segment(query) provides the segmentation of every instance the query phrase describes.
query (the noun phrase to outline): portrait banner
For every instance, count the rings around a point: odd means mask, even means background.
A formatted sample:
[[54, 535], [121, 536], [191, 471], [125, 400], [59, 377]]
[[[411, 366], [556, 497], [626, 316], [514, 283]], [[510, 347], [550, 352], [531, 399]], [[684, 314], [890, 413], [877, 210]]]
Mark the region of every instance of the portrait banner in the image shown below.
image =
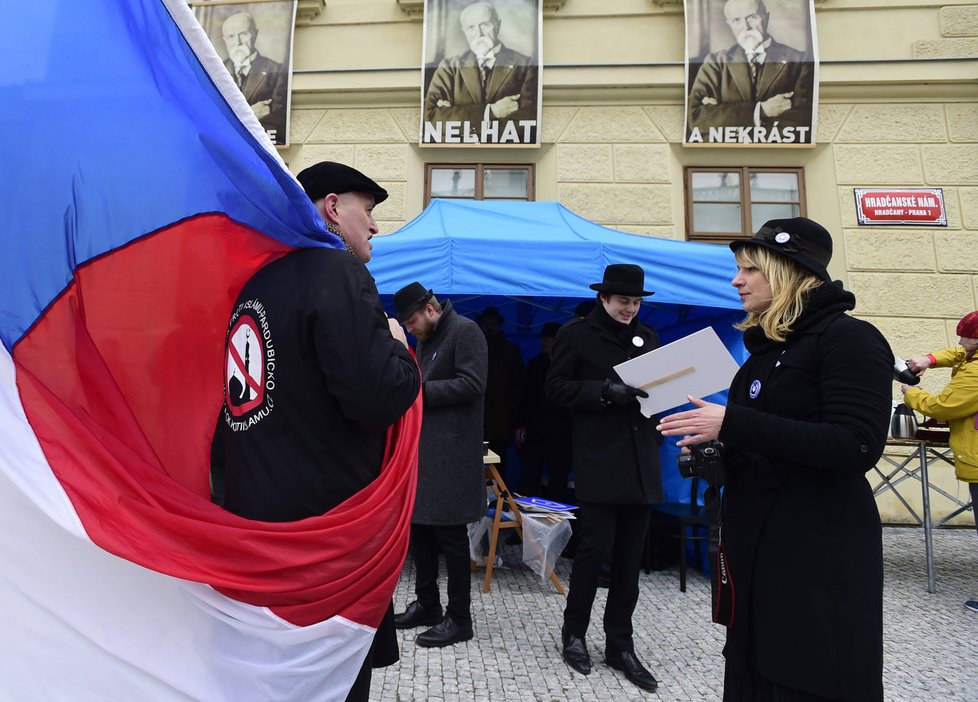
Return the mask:
[[422, 60], [423, 71], [420, 145], [539, 146], [542, 80], [542, 0], [425, 0]]
[[685, 0], [686, 40], [685, 62], [686, 84], [684, 146], [778, 146], [809, 147], [815, 144], [818, 95], [818, 51], [813, 0]]
[[198, 0], [191, 3], [196, 17], [250, 106], [274, 145], [285, 146], [289, 143], [289, 122], [291, 99], [292, 54], [297, 0], [257, 0], [250, 2], [229, 2], [225, 0]]

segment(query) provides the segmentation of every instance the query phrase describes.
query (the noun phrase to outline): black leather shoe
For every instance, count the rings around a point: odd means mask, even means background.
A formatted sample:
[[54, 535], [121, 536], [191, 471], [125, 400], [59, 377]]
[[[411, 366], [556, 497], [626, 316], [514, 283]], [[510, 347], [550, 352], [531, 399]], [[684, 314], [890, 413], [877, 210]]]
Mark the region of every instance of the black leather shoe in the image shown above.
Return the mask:
[[469, 640], [473, 638], [472, 624], [463, 625], [456, 622], [446, 614], [439, 623], [430, 629], [418, 635], [415, 640], [416, 644], [423, 647], [442, 647]]
[[414, 628], [420, 626], [431, 626], [437, 624], [441, 621], [443, 614], [441, 606], [434, 608], [424, 608], [418, 601], [414, 601], [409, 604], [404, 612], [394, 616], [394, 625], [396, 629], [401, 629]]
[[638, 687], [648, 691], [653, 692], [657, 689], [658, 683], [650, 671], [646, 669], [632, 652], [611, 653], [606, 651], [606, 662], [611, 668], [624, 672], [626, 678]]
[[585, 641], [581, 638], [569, 633], [566, 628], [562, 628], [561, 632], [562, 642], [562, 656], [566, 663], [573, 669], [583, 675], [589, 675], [591, 671], [591, 660], [586, 647]]

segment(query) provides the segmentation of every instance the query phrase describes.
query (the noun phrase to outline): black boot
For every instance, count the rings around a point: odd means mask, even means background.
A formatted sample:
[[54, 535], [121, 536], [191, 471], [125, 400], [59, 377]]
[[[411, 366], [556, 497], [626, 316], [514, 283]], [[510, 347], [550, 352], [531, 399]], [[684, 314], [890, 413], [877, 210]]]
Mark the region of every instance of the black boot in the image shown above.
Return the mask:
[[658, 683], [650, 671], [646, 669], [632, 652], [623, 652], [617, 653], [610, 651], [606, 651], [606, 661], [610, 668], [624, 672], [626, 678], [638, 687], [648, 691], [653, 692], [657, 689]]
[[565, 625], [561, 630], [562, 646], [562, 656], [566, 663], [572, 668], [583, 675], [588, 675], [591, 671], [591, 662], [584, 639], [568, 632]]
[[427, 647], [443, 647], [472, 639], [474, 634], [471, 623], [461, 624], [452, 619], [450, 615], [445, 615], [439, 623], [430, 629], [418, 635], [415, 640], [418, 646]]
[[414, 601], [409, 604], [404, 612], [394, 616], [394, 625], [396, 629], [401, 629], [412, 628], [420, 626], [431, 626], [440, 622], [443, 615], [442, 609], [440, 605], [436, 608], [425, 608], [418, 601]]

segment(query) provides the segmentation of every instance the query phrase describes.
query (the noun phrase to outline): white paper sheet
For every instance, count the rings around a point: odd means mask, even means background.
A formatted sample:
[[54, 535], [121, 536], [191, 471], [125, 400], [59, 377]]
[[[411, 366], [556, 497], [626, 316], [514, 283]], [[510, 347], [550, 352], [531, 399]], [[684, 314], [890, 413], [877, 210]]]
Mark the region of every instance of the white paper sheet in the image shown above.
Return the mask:
[[639, 399], [642, 414], [647, 417], [686, 403], [688, 395], [702, 397], [727, 388], [739, 367], [711, 326], [618, 365], [613, 368], [627, 385], [644, 389], [650, 397]]

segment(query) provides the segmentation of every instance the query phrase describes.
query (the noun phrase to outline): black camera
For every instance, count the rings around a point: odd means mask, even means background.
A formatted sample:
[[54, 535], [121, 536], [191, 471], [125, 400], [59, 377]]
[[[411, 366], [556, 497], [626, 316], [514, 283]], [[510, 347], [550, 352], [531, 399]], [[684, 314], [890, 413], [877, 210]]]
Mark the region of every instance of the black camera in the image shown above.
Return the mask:
[[679, 472], [683, 478], [691, 478], [696, 477], [704, 480], [712, 486], [722, 486], [725, 481], [724, 463], [722, 453], [722, 444], [718, 441], [713, 440], [689, 446], [689, 453], [683, 453], [679, 455], [677, 460]]

